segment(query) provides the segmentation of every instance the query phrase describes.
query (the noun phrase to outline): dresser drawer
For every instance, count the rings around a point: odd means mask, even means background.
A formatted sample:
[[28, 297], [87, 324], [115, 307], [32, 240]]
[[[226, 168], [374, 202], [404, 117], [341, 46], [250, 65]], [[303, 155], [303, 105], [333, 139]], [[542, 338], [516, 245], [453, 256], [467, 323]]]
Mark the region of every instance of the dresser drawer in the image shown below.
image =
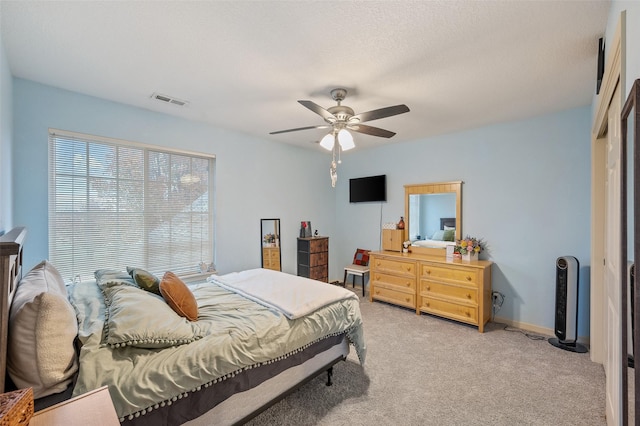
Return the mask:
[[373, 299], [379, 300], [403, 306], [414, 309], [416, 308], [416, 304], [415, 293], [408, 293], [388, 288], [376, 286], [374, 284], [372, 295], [371, 295]]
[[478, 324], [477, 307], [440, 300], [422, 296], [420, 296], [419, 303], [419, 310], [426, 313], [429, 313], [448, 318], [476, 325]]
[[455, 267], [450, 266], [444, 267], [428, 263], [420, 263], [420, 277], [425, 279], [446, 281], [453, 283], [477, 286], [478, 282], [477, 274], [475, 270], [476, 269]]
[[310, 240], [309, 243], [309, 252], [312, 253], [323, 252], [327, 252], [328, 250], [328, 239], [326, 238], [322, 238], [320, 239], [314, 240]]
[[430, 297], [434, 296], [442, 298], [457, 299], [461, 301], [477, 304], [478, 301], [477, 290], [478, 289], [454, 285], [451, 285], [433, 281], [421, 280], [420, 283], [420, 295]]
[[375, 272], [372, 275], [374, 286], [381, 285], [388, 287], [398, 287], [406, 290], [407, 291], [415, 292], [416, 284], [414, 277], [403, 277], [381, 273]]
[[415, 278], [416, 264], [413, 262], [406, 262], [395, 260], [390, 260], [382, 258], [374, 258], [373, 269], [377, 272], [381, 272], [408, 277]]
[[328, 252], [322, 252], [318, 253], [313, 253], [309, 255], [309, 262], [311, 267], [326, 265], [328, 264]]

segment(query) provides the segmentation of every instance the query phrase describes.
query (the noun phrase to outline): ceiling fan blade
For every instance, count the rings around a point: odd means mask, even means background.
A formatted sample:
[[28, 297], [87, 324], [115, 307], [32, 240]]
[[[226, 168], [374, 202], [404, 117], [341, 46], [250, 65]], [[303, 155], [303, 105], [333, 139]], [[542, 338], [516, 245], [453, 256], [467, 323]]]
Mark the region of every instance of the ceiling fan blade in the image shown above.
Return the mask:
[[273, 134], [271, 135], [277, 134], [291, 132], [303, 130], [316, 129], [322, 129], [330, 127], [329, 125], [318, 125], [316, 126], [310, 126], [298, 128], [289, 129], [271, 132], [268, 134]]
[[383, 108], [361, 113], [353, 116], [348, 120], [351, 122], [355, 121], [358, 122], [363, 122], [375, 120], [392, 116], [408, 112], [410, 111], [406, 105], [402, 104], [401, 105], [397, 105]]
[[397, 133], [383, 129], [375, 127], [362, 124], [357, 124], [348, 124], [347, 128], [356, 132], [381, 137], [390, 138]]
[[337, 118], [331, 113], [317, 104], [311, 101], [307, 100], [299, 100], [298, 102], [302, 105], [319, 115], [323, 117], [327, 122], [333, 123], [337, 121]]

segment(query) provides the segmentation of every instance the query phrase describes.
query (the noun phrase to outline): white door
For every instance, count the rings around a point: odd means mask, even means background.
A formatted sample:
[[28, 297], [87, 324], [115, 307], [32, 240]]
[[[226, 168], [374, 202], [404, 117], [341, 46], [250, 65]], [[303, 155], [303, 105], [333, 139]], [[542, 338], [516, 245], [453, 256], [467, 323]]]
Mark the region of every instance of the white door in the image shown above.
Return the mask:
[[618, 425], [623, 424], [622, 411], [622, 376], [621, 353], [621, 325], [620, 258], [620, 166], [619, 162], [620, 150], [620, 115], [621, 111], [619, 87], [615, 90], [608, 113], [607, 150], [607, 158], [605, 208], [605, 252], [604, 283], [606, 291], [606, 312], [607, 324], [604, 329], [606, 345], [605, 370], [606, 376], [606, 412], [608, 425]]

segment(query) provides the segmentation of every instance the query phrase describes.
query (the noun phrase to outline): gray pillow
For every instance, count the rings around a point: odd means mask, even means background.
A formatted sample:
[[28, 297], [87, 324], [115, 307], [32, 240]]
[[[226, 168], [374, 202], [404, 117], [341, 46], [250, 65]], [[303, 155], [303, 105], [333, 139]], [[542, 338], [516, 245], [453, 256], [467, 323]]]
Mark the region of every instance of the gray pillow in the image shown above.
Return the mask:
[[34, 399], [63, 391], [71, 384], [78, 369], [78, 363], [73, 342], [78, 334], [78, 326], [75, 312], [68, 298], [63, 278], [52, 264], [45, 260], [33, 268], [19, 283], [10, 310], [7, 367], [10, 376], [18, 388], [33, 387]]
[[142, 289], [130, 286], [106, 286], [102, 288], [106, 306], [105, 336], [107, 345], [115, 348], [129, 346], [144, 348], [162, 348], [181, 345], [192, 342], [202, 337], [202, 333], [198, 325], [176, 314], [170, 306], [162, 298]]

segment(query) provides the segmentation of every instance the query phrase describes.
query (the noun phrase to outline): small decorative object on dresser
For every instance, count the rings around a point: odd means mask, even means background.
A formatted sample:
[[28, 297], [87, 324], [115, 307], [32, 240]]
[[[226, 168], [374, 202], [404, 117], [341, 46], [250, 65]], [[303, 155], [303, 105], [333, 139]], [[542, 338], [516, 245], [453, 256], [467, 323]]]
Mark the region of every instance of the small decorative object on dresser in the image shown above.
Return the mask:
[[382, 229], [382, 246], [383, 250], [396, 251], [402, 251], [404, 235], [404, 231], [397, 229]]
[[457, 240], [454, 249], [454, 253], [458, 253], [461, 255], [461, 259], [465, 261], [477, 261], [479, 253], [484, 250], [484, 242], [480, 239], [473, 237], [467, 236], [463, 239]]
[[399, 222], [397, 224], [397, 229], [402, 230], [404, 230], [405, 226], [404, 218], [401, 215]]
[[310, 221], [302, 221], [301, 224], [300, 234], [300, 238], [307, 238], [312, 236], [312, 230]]

